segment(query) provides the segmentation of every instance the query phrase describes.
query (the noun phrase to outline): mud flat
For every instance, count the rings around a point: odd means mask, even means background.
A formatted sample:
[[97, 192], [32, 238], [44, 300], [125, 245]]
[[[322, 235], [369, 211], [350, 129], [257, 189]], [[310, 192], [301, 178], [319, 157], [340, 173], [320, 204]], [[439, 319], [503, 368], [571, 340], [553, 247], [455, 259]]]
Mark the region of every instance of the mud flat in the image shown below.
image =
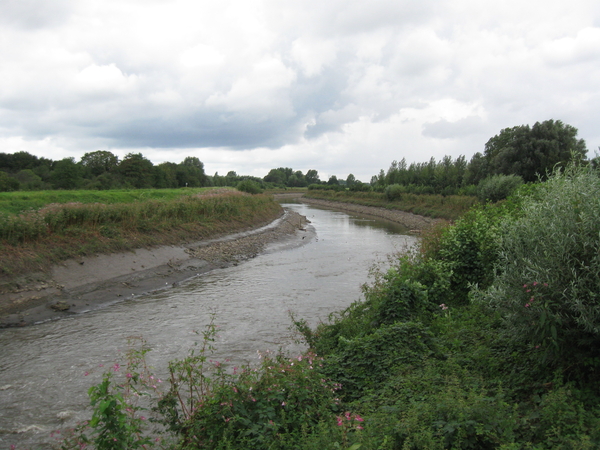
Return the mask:
[[264, 227], [244, 232], [179, 246], [166, 246], [121, 253], [94, 256], [67, 261], [53, 268], [51, 274], [31, 275], [23, 285], [6, 292], [0, 292], [0, 328], [29, 325], [81, 313], [110, 305], [141, 294], [171, 287], [182, 281], [214, 269], [238, 264], [261, 253], [272, 243], [297, 245], [314, 232], [305, 217], [287, 210], [279, 219]]

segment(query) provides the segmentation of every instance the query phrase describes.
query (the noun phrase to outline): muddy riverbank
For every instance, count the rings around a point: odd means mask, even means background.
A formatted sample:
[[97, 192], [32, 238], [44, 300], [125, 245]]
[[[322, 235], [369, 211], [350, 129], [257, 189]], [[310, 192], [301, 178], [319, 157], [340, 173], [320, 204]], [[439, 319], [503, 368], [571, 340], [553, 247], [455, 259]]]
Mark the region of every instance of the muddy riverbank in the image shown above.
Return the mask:
[[302, 196], [297, 196], [299, 201], [310, 204], [338, 210], [342, 210], [355, 213], [368, 215], [385, 219], [402, 225], [413, 232], [417, 233], [427, 229], [442, 221], [439, 219], [435, 219], [399, 210], [394, 210], [378, 207], [367, 206], [349, 203], [339, 202], [310, 198]]
[[176, 286], [179, 282], [213, 269], [237, 264], [263, 252], [269, 243], [299, 240], [311, 235], [312, 229], [307, 224], [306, 218], [296, 213], [288, 211], [273, 223], [258, 229], [179, 246], [167, 246], [106, 255], [99, 255], [67, 261], [53, 268], [52, 274], [40, 274], [38, 279], [12, 291], [0, 293], [0, 328], [15, 326], [24, 326], [84, 312], [113, 304], [144, 293]]

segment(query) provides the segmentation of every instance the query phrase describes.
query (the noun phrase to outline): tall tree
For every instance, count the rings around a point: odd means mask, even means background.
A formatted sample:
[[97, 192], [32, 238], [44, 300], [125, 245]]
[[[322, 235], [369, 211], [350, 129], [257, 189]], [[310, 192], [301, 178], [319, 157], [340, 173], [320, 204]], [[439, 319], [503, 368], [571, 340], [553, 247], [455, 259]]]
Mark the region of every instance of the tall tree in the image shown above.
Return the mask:
[[79, 162], [87, 169], [88, 169], [93, 176], [98, 176], [106, 172], [109, 172], [115, 169], [119, 164], [118, 157], [109, 151], [101, 150], [97, 150], [97, 151], [85, 153]]
[[306, 182], [308, 185], [313, 184], [319, 184], [320, 182], [320, 178], [317, 170], [313, 169], [311, 169], [306, 172], [305, 178]]
[[565, 166], [572, 158], [585, 159], [587, 151], [585, 141], [577, 138], [577, 129], [559, 120], [548, 120], [543, 122], [536, 122], [533, 127], [526, 125], [512, 127], [501, 130], [500, 134], [493, 137], [485, 144], [485, 156], [488, 168], [488, 174], [520, 175], [526, 182], [536, 181], [540, 177], [544, 180], [547, 174], [557, 165]]
[[75, 189], [80, 186], [83, 180], [82, 175], [83, 170], [81, 166], [75, 163], [74, 158], [65, 158], [55, 163], [52, 171], [50, 175], [50, 180], [54, 189]]
[[153, 179], [153, 165], [151, 161], [146, 158], [140, 153], [128, 153], [118, 166], [118, 170], [124, 178], [126, 182], [137, 188], [148, 188], [152, 187]]

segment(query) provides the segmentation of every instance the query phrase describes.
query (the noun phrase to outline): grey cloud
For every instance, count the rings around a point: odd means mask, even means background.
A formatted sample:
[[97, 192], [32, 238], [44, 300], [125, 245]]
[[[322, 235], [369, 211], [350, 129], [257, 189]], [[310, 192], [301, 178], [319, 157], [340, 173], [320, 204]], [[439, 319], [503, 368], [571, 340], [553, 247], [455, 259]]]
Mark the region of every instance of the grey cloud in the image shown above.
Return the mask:
[[471, 135], [480, 133], [483, 123], [482, 119], [477, 116], [470, 116], [454, 122], [450, 122], [444, 119], [431, 123], [424, 123], [422, 135], [440, 139], [452, 139], [463, 138]]
[[72, 8], [74, 4], [73, 0], [0, 0], [0, 23], [17, 28], [34, 29], [57, 26], [65, 22], [72, 13]]

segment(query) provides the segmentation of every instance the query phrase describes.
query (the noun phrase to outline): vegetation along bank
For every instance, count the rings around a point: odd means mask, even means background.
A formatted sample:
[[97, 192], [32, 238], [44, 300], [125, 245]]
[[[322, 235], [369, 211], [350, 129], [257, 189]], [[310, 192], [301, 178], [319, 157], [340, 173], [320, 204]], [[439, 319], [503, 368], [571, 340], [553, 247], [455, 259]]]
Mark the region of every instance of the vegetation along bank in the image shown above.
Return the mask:
[[[88, 197], [89, 192], [64, 192], [70, 199], [77, 198], [83, 201], [49, 204], [18, 214], [0, 212], [0, 252], [3, 256], [0, 265], [0, 321], [4, 326], [29, 323], [55, 316], [63, 311], [70, 313], [89, 308], [91, 303], [114, 301], [115, 297], [134, 294], [178, 281], [214, 267], [231, 264], [259, 253], [267, 242], [293, 233], [304, 225], [303, 219], [297, 215], [289, 214], [284, 217], [282, 208], [271, 196], [251, 195], [228, 189], [200, 189], [196, 190], [148, 191], [132, 202], [130, 192], [124, 192], [112, 191], [106, 192], [103, 204], [101, 193]], [[270, 223], [282, 216], [276, 227], [251, 235], [237, 236], [236, 245], [215, 238], [261, 227]], [[6, 197], [21, 193], [4, 193], [0, 205], [12, 203]], [[32, 193], [27, 193], [32, 204], [44, 201]], [[15, 198], [14, 203], [22, 202], [23, 198]], [[62, 200], [53, 195], [53, 201]]]
[[[543, 183], [524, 186], [505, 202], [475, 207], [450, 226], [436, 227], [423, 237], [420, 249], [398, 258], [394, 265], [364, 288], [364, 297], [313, 330], [299, 317], [293, 321], [309, 347], [303, 355], [264, 355], [260, 367], [234, 368], [210, 360], [214, 325], [204, 330], [204, 343], [185, 359], [170, 363], [170, 376], [163, 389], [157, 390], [143, 361], [144, 347], [131, 349], [119, 373], [107, 372], [102, 383], [90, 390], [94, 418], [71, 433], [62, 448], [110, 448], [114, 438], [126, 443], [124, 448], [223, 449], [502, 449], [594, 449], [600, 447], [600, 351], [600, 178], [596, 169], [572, 167], [553, 174]], [[152, 397], [152, 410], [143, 410], [137, 402], [139, 391]], [[151, 413], [156, 421], [146, 420]]]

